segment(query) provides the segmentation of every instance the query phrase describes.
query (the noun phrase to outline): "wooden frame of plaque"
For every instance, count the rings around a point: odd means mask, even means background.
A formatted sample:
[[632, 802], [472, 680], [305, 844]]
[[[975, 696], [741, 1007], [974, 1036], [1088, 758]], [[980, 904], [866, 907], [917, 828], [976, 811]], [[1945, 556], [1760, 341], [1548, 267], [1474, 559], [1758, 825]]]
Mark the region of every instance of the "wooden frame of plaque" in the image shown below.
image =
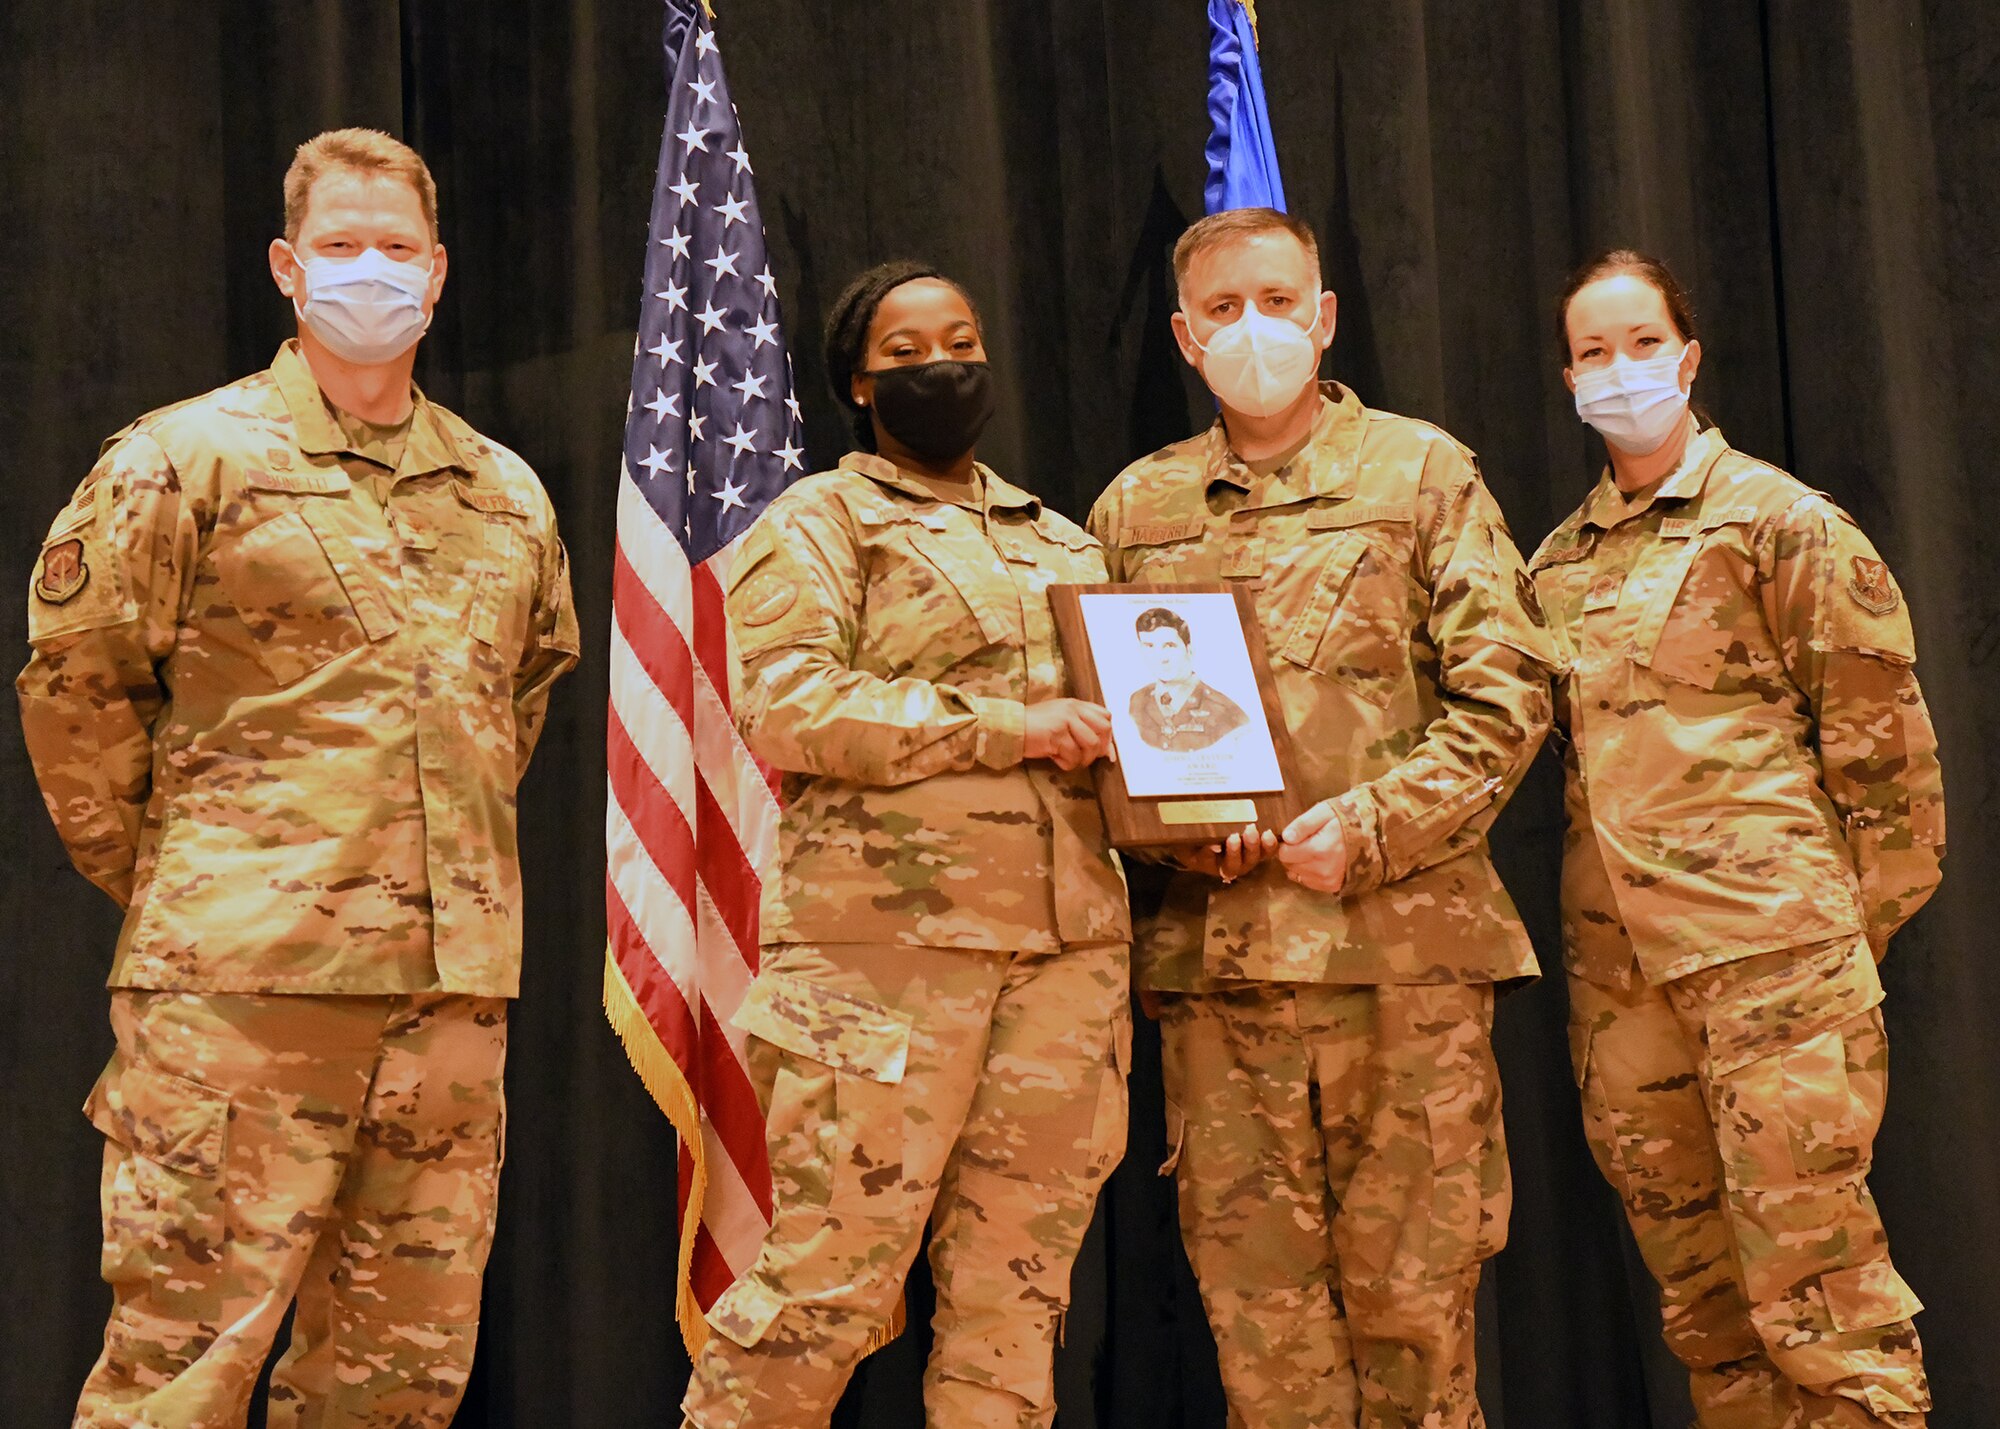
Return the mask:
[[[1252, 592], [1241, 583], [1219, 582], [1176, 584], [1057, 584], [1048, 589], [1053, 615], [1078, 697], [1113, 708], [1114, 739], [1122, 723], [1128, 737], [1117, 740], [1121, 760], [1100, 759], [1093, 766], [1098, 796], [1112, 844], [1119, 848], [1216, 843], [1249, 824], [1279, 832], [1303, 810], [1293, 748], [1273, 682]], [[1107, 702], [1107, 680], [1094, 650], [1083, 601], [1092, 596], [1121, 596], [1123, 611], [1142, 606], [1175, 609], [1175, 597], [1222, 595], [1233, 597], [1238, 654], [1224, 654], [1235, 675], [1232, 687], [1240, 691], [1252, 678], [1269, 742], [1257, 741], [1254, 720], [1245, 724], [1247, 762], [1265, 771], [1239, 787], [1208, 787], [1195, 792], [1133, 794], [1128, 787], [1125, 751], [1136, 747], [1133, 723]], [[1134, 679], [1128, 669], [1111, 682], [1115, 700]], [[1202, 626], [1202, 641], [1212, 644], [1218, 628], [1212, 619]], [[1203, 665], [1186, 651], [1200, 690]], [[1143, 696], [1136, 691], [1127, 697], [1135, 718]], [[1224, 705], [1228, 698], [1208, 689]], [[1174, 621], [1185, 637], [1187, 624]]]

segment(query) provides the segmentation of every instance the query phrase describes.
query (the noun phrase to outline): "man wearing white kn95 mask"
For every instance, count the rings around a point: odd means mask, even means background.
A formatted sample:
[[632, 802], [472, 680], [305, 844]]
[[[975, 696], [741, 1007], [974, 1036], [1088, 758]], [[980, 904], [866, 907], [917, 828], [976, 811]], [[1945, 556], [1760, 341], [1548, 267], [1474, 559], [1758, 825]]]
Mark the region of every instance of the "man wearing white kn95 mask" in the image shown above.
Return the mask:
[[1177, 855], [1161, 912], [1138, 930], [1140, 996], [1161, 1022], [1164, 1078], [1182, 1231], [1215, 1337], [1232, 1426], [1472, 1429], [1482, 1422], [1474, 1391], [1472, 1309], [1481, 1263], [1505, 1242], [1510, 1189], [1491, 1036], [1495, 984], [1535, 972], [1533, 949], [1489, 858], [1485, 832], [1549, 727], [1552, 648], [1523, 563], [1469, 451], [1433, 425], [1367, 408], [1350, 389], [1313, 380], [1337, 317], [1307, 225], [1273, 209], [1240, 209], [1200, 220], [1177, 243], [1175, 337], [1222, 407], [1211, 429], [1132, 464], [1099, 499], [1091, 518], [1113, 579], [1152, 584], [1229, 580], [1250, 585], [1308, 809], [1283, 830], [1244, 829], [1220, 844]]

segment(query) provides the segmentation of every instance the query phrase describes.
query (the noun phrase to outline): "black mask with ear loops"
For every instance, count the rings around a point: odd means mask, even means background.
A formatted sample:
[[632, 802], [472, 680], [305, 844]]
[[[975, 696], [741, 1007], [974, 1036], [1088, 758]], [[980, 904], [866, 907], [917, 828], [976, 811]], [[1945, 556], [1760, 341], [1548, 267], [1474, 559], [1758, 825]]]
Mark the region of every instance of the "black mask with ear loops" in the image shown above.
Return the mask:
[[932, 464], [945, 465], [970, 451], [997, 408], [989, 364], [948, 360], [923, 364], [889, 367], [864, 373], [874, 380], [874, 408], [884, 429], [911, 452]]

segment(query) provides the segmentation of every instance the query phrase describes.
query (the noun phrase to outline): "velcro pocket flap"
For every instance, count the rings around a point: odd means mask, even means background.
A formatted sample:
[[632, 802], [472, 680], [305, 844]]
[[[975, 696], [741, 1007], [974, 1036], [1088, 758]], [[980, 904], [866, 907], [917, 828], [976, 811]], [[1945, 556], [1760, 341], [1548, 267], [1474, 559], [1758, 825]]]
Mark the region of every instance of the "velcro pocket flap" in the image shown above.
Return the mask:
[[222, 1168], [229, 1104], [225, 1095], [201, 1084], [114, 1054], [87, 1100], [84, 1111], [94, 1126], [110, 1139], [162, 1165], [199, 1177], [214, 1178]]
[[1311, 597], [1289, 628], [1281, 653], [1284, 658], [1303, 666], [1312, 666], [1323, 634], [1359, 562], [1369, 547], [1364, 536], [1349, 534], [1340, 538], [1322, 570]]
[[1425, 1097], [1423, 1103], [1435, 1168], [1443, 1168], [1472, 1160], [1480, 1155], [1486, 1143], [1487, 1132], [1477, 1119], [1478, 1088], [1470, 1083], [1439, 1088]]
[[1820, 1275], [1819, 1282], [1831, 1320], [1840, 1332], [1849, 1333], [1879, 1328], [1910, 1319], [1924, 1308], [1919, 1300], [1886, 1257]]
[[1800, 1045], [1876, 1007], [1885, 997], [1875, 963], [1864, 940], [1845, 941], [1782, 971], [1752, 983], [1706, 1012], [1709, 1060], [1715, 1075], [1725, 1075], [1776, 1051]]
[[895, 1013], [785, 973], [760, 972], [731, 1020], [734, 1026], [790, 1053], [882, 1083], [899, 1083], [906, 1069], [910, 1035], [910, 1021]]
[[716, 1302], [705, 1317], [709, 1326], [723, 1337], [744, 1348], [753, 1348], [764, 1338], [786, 1302], [757, 1278], [746, 1275], [735, 1282]]
[[301, 513], [334, 568], [370, 642], [377, 642], [393, 634], [401, 624], [400, 613], [332, 511], [306, 506]]
[[1731, 637], [1728, 633], [1685, 617], [1679, 623], [1673, 620], [1683, 587], [1702, 548], [1700, 540], [1689, 539], [1670, 558], [1660, 577], [1658, 587], [1641, 616], [1631, 650], [1632, 659], [1656, 672], [1711, 691], [1717, 682]]

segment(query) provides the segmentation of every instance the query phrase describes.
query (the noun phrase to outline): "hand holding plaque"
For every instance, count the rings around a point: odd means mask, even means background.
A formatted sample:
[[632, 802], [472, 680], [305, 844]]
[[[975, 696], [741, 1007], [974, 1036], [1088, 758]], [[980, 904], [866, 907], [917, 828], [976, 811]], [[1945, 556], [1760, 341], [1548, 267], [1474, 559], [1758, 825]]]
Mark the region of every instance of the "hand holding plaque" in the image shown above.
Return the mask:
[[1097, 788], [1112, 842], [1119, 847], [1220, 843], [1252, 824], [1267, 830], [1282, 829], [1300, 811], [1290, 743], [1268, 666], [1251, 593], [1240, 585], [1210, 583], [1181, 585], [1059, 585], [1049, 588], [1056, 624], [1080, 695], [1109, 709], [1117, 760], [1096, 765]]

